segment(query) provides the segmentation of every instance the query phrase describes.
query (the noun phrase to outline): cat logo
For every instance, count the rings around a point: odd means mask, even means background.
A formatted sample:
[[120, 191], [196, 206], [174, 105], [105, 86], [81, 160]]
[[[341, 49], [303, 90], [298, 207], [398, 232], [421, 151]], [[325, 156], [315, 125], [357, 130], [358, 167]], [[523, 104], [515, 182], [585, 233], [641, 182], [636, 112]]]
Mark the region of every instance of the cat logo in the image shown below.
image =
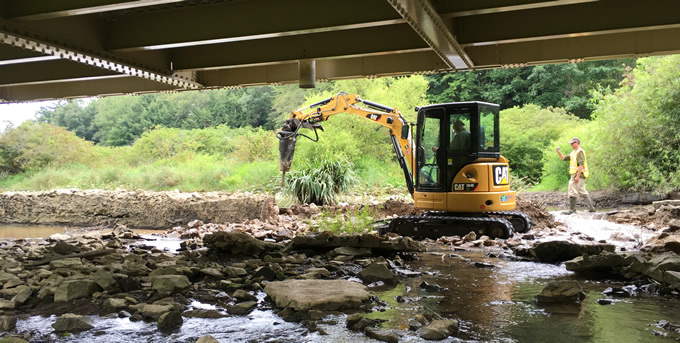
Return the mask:
[[493, 166], [494, 185], [498, 186], [499, 185], [507, 185], [509, 176], [508, 166]]
[[378, 121], [381, 117], [381, 115], [377, 114], [369, 114], [365, 116], [367, 117], [366, 118], [370, 119], [371, 120]]

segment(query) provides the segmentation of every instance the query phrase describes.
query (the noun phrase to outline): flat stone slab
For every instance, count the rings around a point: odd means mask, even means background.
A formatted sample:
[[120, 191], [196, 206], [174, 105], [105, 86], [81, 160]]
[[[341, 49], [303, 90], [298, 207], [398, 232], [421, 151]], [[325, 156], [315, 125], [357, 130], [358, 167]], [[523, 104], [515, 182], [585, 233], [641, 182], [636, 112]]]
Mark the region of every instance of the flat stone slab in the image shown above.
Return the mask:
[[282, 308], [289, 307], [297, 311], [316, 310], [332, 311], [357, 308], [371, 297], [366, 287], [361, 284], [345, 280], [294, 280], [290, 279], [288, 280], [268, 283], [264, 290], [273, 300], [277, 307]]
[[680, 206], [680, 200], [662, 200], [660, 201], [654, 201], [653, 204], [654, 207], [657, 211], [660, 207], [665, 206]]

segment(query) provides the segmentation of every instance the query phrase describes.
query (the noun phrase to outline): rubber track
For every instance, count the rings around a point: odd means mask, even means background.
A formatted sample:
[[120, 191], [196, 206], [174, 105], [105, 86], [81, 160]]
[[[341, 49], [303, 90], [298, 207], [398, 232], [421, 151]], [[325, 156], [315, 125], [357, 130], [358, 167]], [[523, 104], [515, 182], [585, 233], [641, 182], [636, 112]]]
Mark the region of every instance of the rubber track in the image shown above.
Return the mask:
[[508, 216], [515, 217], [519, 217], [525, 222], [526, 228], [527, 229], [522, 232], [518, 232], [521, 233], [525, 233], [531, 230], [532, 225], [532, 221], [530, 216], [526, 215], [525, 213], [513, 211], [497, 211], [493, 212], [485, 212], [485, 214], [492, 215]]
[[[392, 221], [400, 219], [412, 222], [423, 220], [430, 222], [430, 226], [436, 221], [454, 221], [462, 224], [466, 223], [475, 224], [487, 225], [490, 223], [498, 223], [505, 226], [505, 230], [509, 233], [509, 237], [512, 237], [513, 233], [513, 226], [507, 219], [494, 217], [475, 217], [445, 216], [423, 215], [417, 216], [403, 216], [391, 219]], [[440, 228], [445, 229], [451, 225], [449, 224], [442, 224]], [[392, 230], [388, 227], [386, 231], [390, 232]], [[415, 235], [415, 231], [414, 233], [411, 235]]]

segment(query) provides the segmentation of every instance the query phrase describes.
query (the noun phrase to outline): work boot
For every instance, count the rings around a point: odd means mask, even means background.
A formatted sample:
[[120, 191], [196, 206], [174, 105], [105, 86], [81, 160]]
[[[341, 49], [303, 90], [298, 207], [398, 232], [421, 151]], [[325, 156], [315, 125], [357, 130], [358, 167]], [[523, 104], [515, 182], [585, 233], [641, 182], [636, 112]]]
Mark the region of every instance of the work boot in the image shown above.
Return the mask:
[[590, 212], [596, 212], [596, 210], [592, 199], [590, 195], [591, 194], [588, 194], [586, 200], [587, 198], [588, 210]]
[[569, 210], [562, 213], [568, 215], [572, 214], [576, 212], [576, 206], [577, 198], [573, 197], [569, 197]]

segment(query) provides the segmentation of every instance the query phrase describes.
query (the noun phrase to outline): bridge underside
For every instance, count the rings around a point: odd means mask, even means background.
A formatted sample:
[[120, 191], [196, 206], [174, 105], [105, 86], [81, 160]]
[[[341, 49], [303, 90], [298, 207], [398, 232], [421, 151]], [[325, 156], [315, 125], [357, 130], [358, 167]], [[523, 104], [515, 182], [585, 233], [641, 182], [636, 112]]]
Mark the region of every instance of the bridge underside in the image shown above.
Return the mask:
[[[680, 0], [469, 0], [447, 1], [408, 0], [346, 0], [341, 2], [322, 0], [83, 0], [61, 1], [27, 0], [0, 0], [0, 102], [10, 102], [183, 90], [297, 83], [301, 76], [319, 81], [330, 80], [499, 68], [510, 68], [549, 63], [575, 63], [592, 60], [680, 53]], [[299, 65], [315, 64], [315, 74], [301, 73]]]

